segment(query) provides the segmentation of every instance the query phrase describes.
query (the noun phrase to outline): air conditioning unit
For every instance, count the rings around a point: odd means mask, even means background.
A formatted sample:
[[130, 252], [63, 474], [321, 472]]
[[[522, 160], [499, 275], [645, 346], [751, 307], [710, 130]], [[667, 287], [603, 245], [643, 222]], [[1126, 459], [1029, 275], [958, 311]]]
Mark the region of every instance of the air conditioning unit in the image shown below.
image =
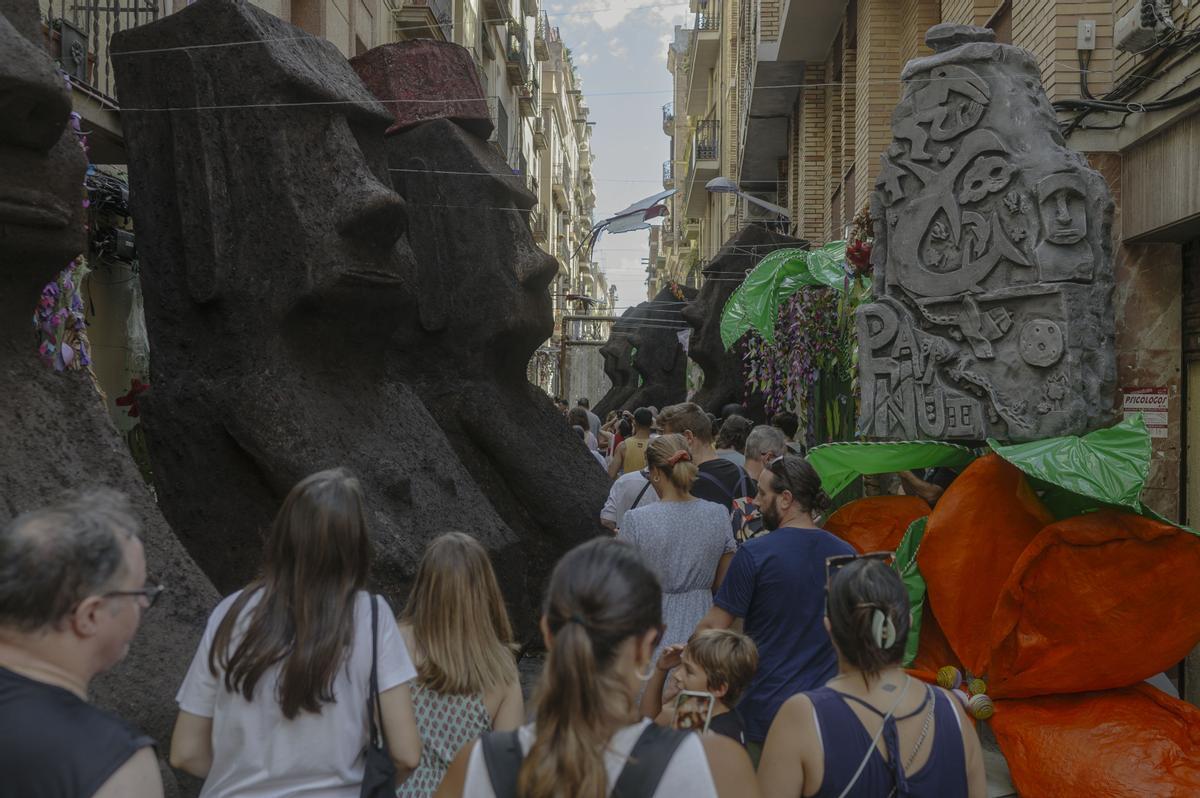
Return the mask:
[[1168, 34], [1177, 29], [1170, 12], [1170, 0], [1141, 0], [1117, 20], [1114, 29], [1114, 45], [1118, 50], [1135, 53], [1151, 49]]

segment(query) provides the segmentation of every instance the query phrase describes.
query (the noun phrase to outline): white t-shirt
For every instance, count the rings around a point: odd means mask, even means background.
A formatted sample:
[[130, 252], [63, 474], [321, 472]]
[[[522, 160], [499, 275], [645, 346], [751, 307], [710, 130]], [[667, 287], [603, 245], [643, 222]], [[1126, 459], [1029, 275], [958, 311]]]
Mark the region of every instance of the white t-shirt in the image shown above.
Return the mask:
[[[672, 757], [652, 798], [717, 798], [717, 793], [701, 738], [692, 733], [678, 747]], [[635, 744], [650, 720], [645, 719], [619, 730], [610, 738], [604, 757], [608, 784], [607, 791], [610, 795]], [[463, 798], [496, 798], [490, 781], [481, 745], [476, 743], [470, 755], [463, 791]], [[528, 725], [519, 729], [519, 738], [523, 752], [527, 754], [534, 741], [534, 726]]]
[[[372, 649], [369, 593], [360, 590], [356, 598], [352, 649], [333, 681], [334, 703], [325, 704], [319, 714], [303, 712], [292, 720], [285, 719], [275, 695], [280, 666], [270, 668], [257, 684], [253, 701], [247, 702], [240, 693], [231, 693], [223, 686], [223, 675], [213, 676], [208, 665], [209, 652], [218, 626], [241, 591], [224, 599], [211, 614], [205, 633], [176, 699], [182, 711], [212, 719], [213, 764], [201, 792], [201, 798], [279, 798], [301, 796], [328, 798], [356, 798], [360, 795], [364, 764], [362, 756], [368, 737], [366, 709]], [[381, 692], [413, 680], [417, 674], [387, 603], [378, 598], [378, 685]], [[246, 604], [233, 639], [235, 646], [251, 609], [260, 600], [256, 595]]]
[[625, 513], [634, 508], [634, 503], [645, 486], [645, 492], [637, 503], [637, 507], [642, 507], [659, 501], [658, 495], [639, 470], [621, 475], [615, 480], [610, 490], [607, 500], [600, 513], [600, 519], [612, 522], [619, 528]]

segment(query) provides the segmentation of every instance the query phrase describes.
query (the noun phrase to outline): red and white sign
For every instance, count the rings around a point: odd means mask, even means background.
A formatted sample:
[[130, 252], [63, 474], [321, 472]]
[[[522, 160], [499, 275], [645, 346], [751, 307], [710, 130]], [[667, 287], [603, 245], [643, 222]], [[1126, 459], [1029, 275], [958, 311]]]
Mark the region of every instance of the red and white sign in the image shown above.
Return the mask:
[[1165, 386], [1155, 388], [1146, 388], [1126, 389], [1123, 394], [1123, 416], [1127, 420], [1138, 413], [1143, 413], [1144, 422], [1152, 438], [1168, 438], [1169, 393]]

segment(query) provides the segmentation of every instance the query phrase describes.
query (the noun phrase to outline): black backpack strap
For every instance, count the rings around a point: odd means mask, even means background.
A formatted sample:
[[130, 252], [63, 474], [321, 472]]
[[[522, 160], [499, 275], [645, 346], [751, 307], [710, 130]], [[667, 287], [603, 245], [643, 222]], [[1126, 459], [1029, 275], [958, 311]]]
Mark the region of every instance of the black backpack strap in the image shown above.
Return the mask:
[[496, 798], [517, 798], [517, 788], [519, 771], [524, 758], [517, 731], [509, 732], [489, 732], [482, 735], [478, 741], [482, 748], [489, 779]]
[[651, 722], [647, 726], [634, 746], [612, 792], [612, 798], [652, 798], [675, 752], [685, 739], [694, 733], [661, 726]]
[[651, 484], [647, 479], [646, 483], [638, 494], [630, 509], [634, 509], [638, 507], [639, 503], [651, 486]]
[[711, 474], [701, 471], [700, 470], [698, 477], [702, 478], [719, 488], [721, 492], [725, 494], [731, 503], [736, 498], [722, 482], [718, 478]]

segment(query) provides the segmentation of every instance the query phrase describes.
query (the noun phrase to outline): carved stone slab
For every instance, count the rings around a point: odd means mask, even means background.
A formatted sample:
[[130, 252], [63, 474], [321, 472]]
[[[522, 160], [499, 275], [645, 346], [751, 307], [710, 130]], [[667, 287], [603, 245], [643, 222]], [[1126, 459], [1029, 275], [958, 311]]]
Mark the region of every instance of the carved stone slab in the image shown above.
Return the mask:
[[874, 229], [875, 301], [858, 310], [859, 365], [862, 394], [860, 429], [868, 436], [889, 439], [925, 438], [979, 440], [989, 436], [1016, 441], [1087, 432], [1109, 421], [1115, 378], [1111, 228], [1113, 205], [1105, 180], [1065, 145], [1040, 81], [1038, 66], [1027, 50], [994, 43], [990, 29], [939, 24], [925, 38], [936, 54], [909, 62], [903, 72], [904, 94], [892, 117], [893, 142], [883, 157], [871, 204]]

